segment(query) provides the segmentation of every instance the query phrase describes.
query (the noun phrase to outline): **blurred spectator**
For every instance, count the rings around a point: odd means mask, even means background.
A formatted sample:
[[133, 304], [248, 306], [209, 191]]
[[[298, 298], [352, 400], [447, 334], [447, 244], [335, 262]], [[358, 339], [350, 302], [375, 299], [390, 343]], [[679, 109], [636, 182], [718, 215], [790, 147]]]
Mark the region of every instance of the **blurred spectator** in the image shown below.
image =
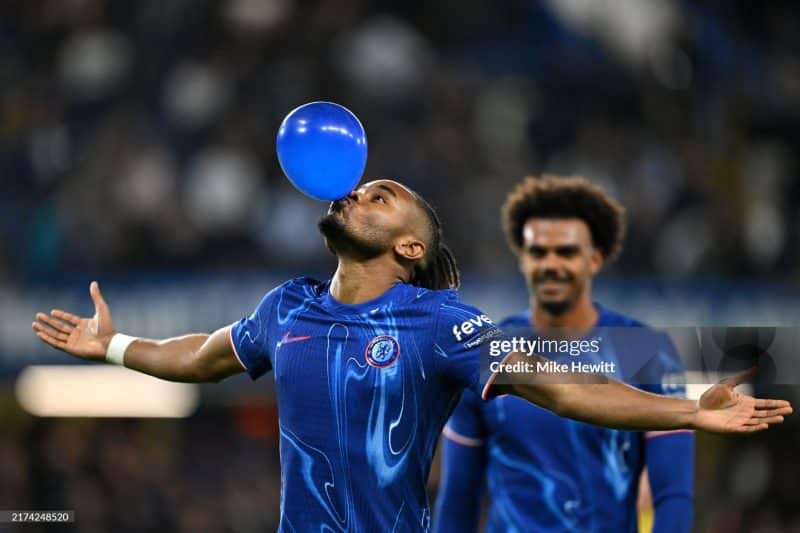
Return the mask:
[[[232, 423], [233, 413], [211, 409], [185, 421], [40, 419], [19, 434], [25, 441], [0, 436], [0, 473], [4, 482], [0, 485], [0, 506], [4, 509], [75, 509], [77, 530], [86, 532], [183, 531], [250, 532], [275, 530], [279, 521], [280, 483], [276, 434], [259, 438], [249, 436], [243, 426]], [[260, 416], [260, 424], [272, 426], [274, 418]]]
[[316, 217], [287, 215], [299, 201], [286, 196], [272, 146], [278, 122], [292, 107], [313, 99], [333, 99], [351, 107], [366, 124], [371, 150], [367, 176], [397, 176], [419, 189], [441, 209], [448, 236], [465, 270], [506, 273], [514, 267], [497, 246], [499, 201], [506, 187], [526, 174], [549, 170], [583, 174], [616, 192], [632, 213], [629, 252], [613, 267], [624, 273], [651, 272], [680, 277], [713, 272], [791, 280], [797, 273], [799, 226], [795, 120], [800, 72], [796, 32], [788, 29], [798, 18], [790, 2], [702, 4], [682, 1], [655, 7], [623, 0], [598, 4], [581, 0], [533, 4], [516, 0], [443, 6], [360, 2], [301, 4], [294, 1], [144, 2], [42, 0], [4, 4], [0, 21], [0, 166], [3, 170], [0, 275], [23, 280], [47, 273], [99, 268], [123, 270], [134, 266], [205, 265], [208, 257], [226, 257], [227, 266], [318, 271], [328, 264], [323, 246], [314, 249], [293, 228]]
[[[446, 234], [463, 270], [489, 276], [516, 272], [500, 236], [499, 207], [507, 190], [527, 173], [583, 174], [613, 192], [628, 209], [630, 224], [625, 254], [610, 267], [619, 274], [702, 280], [721, 276], [793, 283], [800, 274], [800, 191], [797, 124], [800, 119], [800, 15], [794, 2], [583, 0], [446, 0], [435, 2], [252, 0], [18, 0], [0, 3], [0, 289], [7, 303], [42, 280], [100, 272], [120, 278], [144, 269], [284, 271], [297, 275], [328, 271], [332, 262], [314, 226], [325, 206], [299, 195], [283, 177], [273, 151], [279, 121], [294, 107], [313, 100], [334, 100], [354, 110], [366, 127], [370, 150], [366, 177], [398, 177], [423, 194], [441, 212]], [[188, 421], [50, 420], [4, 417], [0, 443], [0, 508], [80, 509], [80, 531], [262, 531], [275, 529], [279, 504], [276, 436], [211, 409]], [[798, 431], [791, 421], [776, 436], [751, 439], [743, 455], [711, 436], [699, 442], [698, 527], [702, 532], [800, 531], [796, 494]], [[687, 301], [663, 297], [663, 315], [687, 317]], [[0, 324], [9, 345], [22, 350], [16, 322]], [[135, 325], [154, 320], [134, 305], [126, 318]], [[223, 289], [208, 299], [244, 298]], [[178, 301], [173, 321], [186, 319]], [[785, 318], [763, 313], [755, 321]]]

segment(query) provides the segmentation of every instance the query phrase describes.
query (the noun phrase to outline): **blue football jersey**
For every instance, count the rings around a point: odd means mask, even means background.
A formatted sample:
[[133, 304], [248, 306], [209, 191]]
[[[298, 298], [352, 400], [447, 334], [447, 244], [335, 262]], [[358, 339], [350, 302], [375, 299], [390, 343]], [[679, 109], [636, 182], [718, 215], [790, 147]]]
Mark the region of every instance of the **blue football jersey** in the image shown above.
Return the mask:
[[437, 440], [463, 389], [468, 388], [480, 396], [480, 344], [500, 333], [489, 318], [479, 310], [461, 303], [455, 291], [434, 291], [399, 283], [375, 300], [353, 305], [341, 304], [330, 295], [328, 283], [298, 277], [267, 293], [254, 312], [232, 326], [231, 342], [237, 356], [253, 380], [271, 370], [275, 380], [279, 419], [281, 469], [281, 531], [349, 532], [427, 531], [431, 520], [426, 484]]
[[[644, 465], [645, 433], [614, 430], [565, 419], [515, 396], [502, 396], [490, 402], [484, 402], [472, 392], [466, 390], [444, 431], [446, 437], [465, 446], [484, 446], [486, 461], [486, 479], [489, 503], [487, 532], [635, 532], [637, 528], [636, 504], [639, 478]], [[615, 362], [615, 371], [607, 374], [655, 393], [683, 396], [682, 365], [669, 339], [633, 319], [597, 305], [599, 317], [596, 327], [585, 337], [600, 339], [598, 353], [586, 356], [590, 360]], [[499, 326], [507, 336], [520, 335], [530, 338], [536, 333], [531, 329], [531, 314], [529, 310], [502, 321]], [[569, 362], [574, 356], [542, 353], [547, 357], [560, 362]]]

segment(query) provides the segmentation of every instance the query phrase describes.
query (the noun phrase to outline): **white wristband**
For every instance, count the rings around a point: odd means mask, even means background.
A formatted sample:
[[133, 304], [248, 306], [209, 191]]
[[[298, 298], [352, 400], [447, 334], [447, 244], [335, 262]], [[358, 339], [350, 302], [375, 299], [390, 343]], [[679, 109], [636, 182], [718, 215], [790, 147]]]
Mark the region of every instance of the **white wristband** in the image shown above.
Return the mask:
[[106, 362], [124, 366], [124, 355], [126, 350], [131, 343], [139, 338], [117, 333], [112, 338], [109, 344], [106, 354]]

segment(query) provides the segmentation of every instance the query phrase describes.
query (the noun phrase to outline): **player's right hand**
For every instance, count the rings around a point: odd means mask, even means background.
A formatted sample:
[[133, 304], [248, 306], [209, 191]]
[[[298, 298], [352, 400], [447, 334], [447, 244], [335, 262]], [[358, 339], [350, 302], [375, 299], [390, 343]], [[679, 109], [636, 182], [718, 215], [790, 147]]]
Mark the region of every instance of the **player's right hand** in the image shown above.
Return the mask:
[[36, 320], [32, 324], [33, 329], [40, 340], [56, 348], [78, 357], [91, 360], [104, 360], [111, 339], [116, 332], [113, 323], [109, 307], [102, 296], [97, 282], [93, 281], [90, 285], [90, 294], [95, 306], [95, 315], [91, 318], [83, 318], [59, 309], [53, 309], [49, 315], [40, 312], [35, 315]]

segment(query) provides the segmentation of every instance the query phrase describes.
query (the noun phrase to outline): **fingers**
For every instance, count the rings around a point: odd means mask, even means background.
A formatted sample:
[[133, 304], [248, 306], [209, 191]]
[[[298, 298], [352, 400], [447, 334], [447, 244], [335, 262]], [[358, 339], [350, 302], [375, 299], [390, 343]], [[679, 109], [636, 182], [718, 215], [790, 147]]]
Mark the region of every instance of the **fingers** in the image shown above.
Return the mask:
[[50, 312], [52, 316], [60, 319], [70, 323], [76, 326], [79, 324], [81, 319], [78, 316], [59, 309], [54, 309]]
[[774, 416], [787, 416], [793, 413], [791, 407], [787, 408], [768, 409], [762, 410], [756, 410], [753, 415], [754, 417], [759, 418], [764, 418]]
[[767, 425], [779, 424], [783, 422], [785, 417], [781, 416], [771, 416], [769, 417], [761, 418], [757, 419], [759, 422], [759, 424], [769, 424]]
[[[39, 326], [43, 329], [37, 331], [36, 336], [41, 340], [47, 344], [51, 346], [60, 350], [66, 351], [67, 346], [66, 342], [57, 339], [46, 332], [42, 326]], [[36, 329], [36, 327], [33, 328]]]
[[36, 314], [36, 319], [40, 322], [45, 324], [55, 330], [64, 333], [69, 334], [74, 328], [74, 326], [40, 312]]
[[99, 285], [96, 281], [92, 281], [90, 285], [90, 294], [95, 306], [96, 311], [100, 312], [108, 309], [108, 306], [103, 297], [100, 291]]
[[749, 419], [744, 424], [745, 426], [752, 427], [761, 428], [764, 426], [779, 424], [784, 422], [784, 418], [785, 410], [781, 409], [776, 409], [770, 410], [755, 411]]
[[760, 423], [756, 425], [750, 425], [740, 426], [737, 430], [737, 432], [742, 433], [753, 433], [765, 430], [769, 428], [769, 425], [765, 423]]
[[768, 409], [788, 409], [788, 412], [783, 414], [790, 414], [792, 411], [791, 403], [785, 400], [765, 399], [755, 399], [755, 408], [759, 410]]
[[790, 415], [793, 411], [790, 403], [784, 400], [762, 399], [754, 399], [754, 406], [755, 410], [752, 413], [749, 420], [744, 425], [751, 427], [760, 428], [765, 425], [771, 425], [783, 423], [784, 417]]
[[768, 424], [767, 425], [779, 424], [784, 421], [784, 417], [781, 415], [759, 416], [755, 415], [743, 423], [748, 426]]
[[42, 333], [44, 335], [55, 340], [65, 342], [68, 340], [69, 336], [67, 333], [60, 332], [53, 329], [54, 328], [47, 327], [38, 322], [33, 322], [32, 325], [33, 329], [38, 333]]

